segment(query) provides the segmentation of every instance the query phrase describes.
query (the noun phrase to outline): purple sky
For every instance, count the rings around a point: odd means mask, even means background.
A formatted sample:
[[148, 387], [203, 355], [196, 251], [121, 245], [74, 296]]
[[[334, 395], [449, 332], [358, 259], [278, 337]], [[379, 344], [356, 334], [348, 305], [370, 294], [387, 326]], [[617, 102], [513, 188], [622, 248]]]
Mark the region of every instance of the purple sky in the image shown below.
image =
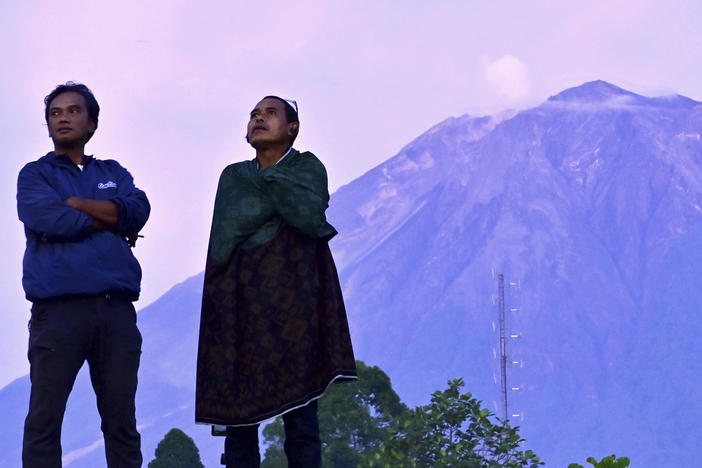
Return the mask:
[[328, 168], [332, 191], [397, 153], [408, 142], [444, 118], [469, 113], [482, 116], [506, 108], [527, 108], [566, 88], [599, 78], [645, 95], [681, 94], [702, 101], [702, 33], [699, 28], [701, 1], [602, 0], [553, 2], [544, 0], [368, 1], [272, 1], [260, 7], [257, 2], [217, 1], [112, 2], [113, 8], [92, 0], [67, 3], [4, 1], [0, 27], [0, 71], [4, 157], [0, 161], [0, 255], [5, 266], [0, 274], [0, 304], [5, 324], [0, 331], [0, 387], [26, 372], [26, 323], [30, 314], [20, 284], [24, 235], [15, 211], [16, 176], [21, 166], [53, 149], [43, 122], [43, 97], [59, 82], [78, 80], [92, 88], [101, 106], [100, 126], [86, 150], [101, 158], [115, 158], [128, 168], [152, 201], [152, 216], [135, 251], [145, 271], [140, 309], [178, 282], [202, 270], [216, 182], [224, 165], [253, 156], [243, 139], [248, 112], [263, 94], [277, 94], [299, 100], [302, 131], [295, 147], [315, 152]]

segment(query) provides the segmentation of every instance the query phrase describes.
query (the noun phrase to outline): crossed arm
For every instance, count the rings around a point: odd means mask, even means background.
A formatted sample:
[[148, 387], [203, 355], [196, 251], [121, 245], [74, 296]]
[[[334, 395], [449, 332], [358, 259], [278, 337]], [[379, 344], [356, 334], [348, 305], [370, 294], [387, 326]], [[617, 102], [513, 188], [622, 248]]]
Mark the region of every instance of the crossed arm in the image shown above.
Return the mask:
[[19, 173], [17, 198], [19, 219], [24, 223], [26, 228], [45, 239], [60, 241], [75, 241], [95, 231], [111, 230], [125, 237], [131, 245], [136, 238], [138, 231], [142, 228], [149, 216], [150, 206], [145, 194], [134, 186], [131, 175], [121, 167], [118, 179], [120, 190], [114, 197], [108, 200], [101, 200], [63, 195], [53, 188], [41, 174], [35, 165], [30, 164]]
[[[98, 200], [72, 196], [64, 201], [68, 206], [84, 213], [91, 217], [93, 220], [92, 226], [95, 231], [100, 231], [113, 229], [117, 225], [119, 218], [119, 206], [115, 203], [109, 200]], [[130, 232], [124, 236], [129, 246], [134, 247], [139, 236], [137, 232]]]
[[266, 190], [279, 215], [290, 225], [311, 237], [329, 239], [335, 235], [336, 231], [326, 220], [325, 212], [328, 206], [329, 199], [326, 170], [320, 161], [315, 156], [302, 158], [298, 163], [292, 175], [286, 167], [273, 166], [260, 170], [260, 176], [265, 182]]
[[107, 230], [113, 227], [117, 224], [119, 217], [119, 208], [114, 202], [107, 200], [97, 200], [73, 196], [68, 198], [64, 201], [68, 206], [84, 213], [93, 218], [93, 228], [96, 230]]

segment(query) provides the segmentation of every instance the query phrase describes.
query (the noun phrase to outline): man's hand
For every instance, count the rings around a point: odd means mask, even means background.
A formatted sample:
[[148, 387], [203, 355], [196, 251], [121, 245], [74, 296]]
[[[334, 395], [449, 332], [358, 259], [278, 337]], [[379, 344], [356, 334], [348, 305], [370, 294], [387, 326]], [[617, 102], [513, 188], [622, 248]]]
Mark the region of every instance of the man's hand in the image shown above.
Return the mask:
[[136, 244], [137, 239], [139, 238], [143, 238], [143, 236], [136, 233], [132, 233], [125, 237], [125, 239], [129, 246], [133, 248]]
[[67, 205], [88, 215], [94, 219], [94, 228], [97, 230], [107, 230], [115, 226], [118, 220], [119, 210], [116, 204], [108, 200], [97, 200], [73, 196], [68, 198], [64, 201]]

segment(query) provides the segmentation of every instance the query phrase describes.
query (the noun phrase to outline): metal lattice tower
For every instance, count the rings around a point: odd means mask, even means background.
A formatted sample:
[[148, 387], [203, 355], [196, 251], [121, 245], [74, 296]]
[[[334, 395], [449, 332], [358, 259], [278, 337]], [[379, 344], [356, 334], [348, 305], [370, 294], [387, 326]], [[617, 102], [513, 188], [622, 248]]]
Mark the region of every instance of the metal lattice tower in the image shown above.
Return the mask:
[[[508, 356], [508, 341], [521, 338], [521, 333], [510, 331], [507, 322], [507, 314], [509, 314], [521, 311], [518, 307], [507, 307], [506, 288], [520, 287], [519, 281], [515, 282], [511, 281], [505, 286], [504, 274], [496, 274], [498, 283], [498, 299], [497, 303], [498, 307], [499, 323], [499, 355], [493, 347], [493, 353], [495, 358], [499, 359], [500, 371], [500, 392], [501, 400], [500, 405], [495, 400], [495, 410], [502, 413], [502, 419], [506, 421], [513, 418], [519, 418], [523, 419], [523, 414], [510, 414], [509, 407], [509, 391], [522, 391], [523, 385], [508, 385], [508, 372], [515, 366], [523, 367], [523, 361], [520, 359], [510, 359]], [[494, 321], [493, 323], [493, 332], [496, 329]], [[493, 375], [497, 385], [497, 377]]]
[[498, 274], [498, 304], [499, 318], [500, 362], [500, 385], [502, 400], [503, 417], [506, 421], [508, 418], [507, 383], [507, 355], [506, 346], [507, 342], [505, 312], [505, 297], [504, 274]]

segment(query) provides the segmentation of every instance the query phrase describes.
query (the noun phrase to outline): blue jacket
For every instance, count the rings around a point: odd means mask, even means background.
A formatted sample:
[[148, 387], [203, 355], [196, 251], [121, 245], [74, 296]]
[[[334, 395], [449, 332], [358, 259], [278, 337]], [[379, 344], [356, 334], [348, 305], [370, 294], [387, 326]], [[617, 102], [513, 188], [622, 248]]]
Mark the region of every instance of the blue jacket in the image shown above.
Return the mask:
[[[150, 212], [150, 205], [144, 192], [136, 188], [129, 172], [113, 160], [103, 160], [87, 157], [82, 171], [68, 157], [51, 152], [38, 160], [27, 164], [19, 173], [17, 198], [19, 219], [24, 223], [27, 242], [23, 263], [23, 285], [27, 299], [34, 301], [54, 297], [75, 295], [122, 294], [133, 300], [139, 299], [141, 269], [125, 239], [126, 235], [136, 233], [145, 225]], [[111, 201], [119, 207], [118, 222], [110, 231], [97, 231], [93, 229], [93, 219], [88, 215], [66, 205], [63, 201], [72, 196]]]

